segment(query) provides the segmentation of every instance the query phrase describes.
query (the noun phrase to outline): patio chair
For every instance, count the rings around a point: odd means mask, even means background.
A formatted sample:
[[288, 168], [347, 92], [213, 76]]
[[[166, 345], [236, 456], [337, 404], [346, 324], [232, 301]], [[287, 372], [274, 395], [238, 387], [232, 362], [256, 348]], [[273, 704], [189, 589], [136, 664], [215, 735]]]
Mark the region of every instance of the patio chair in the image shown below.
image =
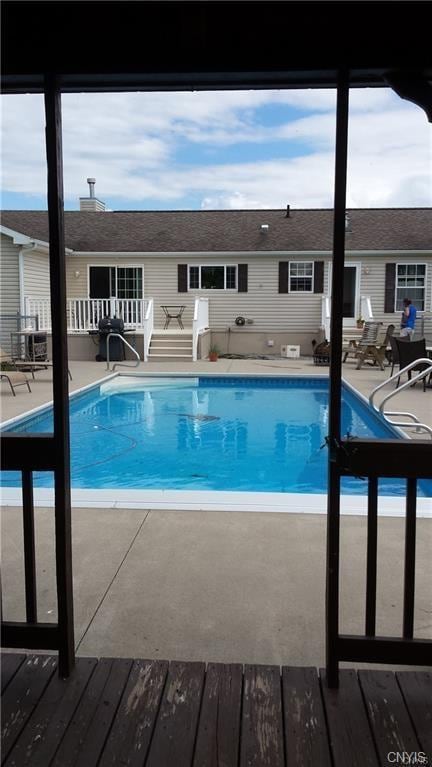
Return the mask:
[[410, 341], [410, 337], [402, 337], [402, 338], [391, 336], [389, 339], [389, 344], [391, 348], [389, 352], [389, 364], [391, 364], [390, 378], [393, 374], [395, 365], [399, 365], [399, 357], [398, 342], [405, 343]]
[[[424, 338], [416, 341], [411, 341], [408, 343], [399, 339], [395, 339], [398, 350], [399, 360], [399, 370], [401, 370], [410, 363], [414, 362], [418, 359], [427, 357], [426, 342]], [[408, 379], [411, 380], [412, 376], [412, 372], [419, 372], [427, 368], [427, 363], [419, 363], [419, 365], [412, 368], [411, 370], [407, 371]], [[423, 391], [426, 392], [426, 376], [422, 379], [423, 385]], [[397, 380], [396, 387], [397, 388], [400, 382], [400, 375]], [[432, 378], [429, 375], [429, 380]], [[412, 385], [415, 386], [416, 382]]]
[[[23, 372], [16, 370], [0, 370], [0, 379], [5, 379], [9, 383], [13, 396], [16, 396], [15, 387], [21, 385], [26, 385], [30, 394], [31, 391], [28, 379]], [[12, 358], [0, 349], [0, 363], [6, 363], [13, 366], [14, 364]]]
[[378, 334], [382, 322], [374, 321], [369, 321], [365, 323], [361, 337], [356, 345], [351, 344], [343, 347], [342, 351], [344, 355], [342, 361], [346, 362], [347, 357], [351, 354], [355, 357], [357, 357], [359, 353], [363, 353], [368, 346], [376, 346]]
[[386, 358], [386, 352], [390, 339], [393, 335], [395, 328], [394, 324], [389, 324], [382, 340], [378, 339], [375, 344], [371, 343], [366, 345], [363, 351], [357, 351], [358, 362], [357, 363], [356, 369], [360, 369], [363, 363], [367, 360], [372, 360], [374, 365], [378, 364], [381, 370], [384, 370], [384, 362]]

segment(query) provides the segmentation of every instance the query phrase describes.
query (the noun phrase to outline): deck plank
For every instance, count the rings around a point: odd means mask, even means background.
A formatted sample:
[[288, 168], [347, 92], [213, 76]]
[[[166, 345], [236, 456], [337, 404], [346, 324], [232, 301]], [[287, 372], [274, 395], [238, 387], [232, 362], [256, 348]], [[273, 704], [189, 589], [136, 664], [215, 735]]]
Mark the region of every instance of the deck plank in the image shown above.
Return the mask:
[[287, 767], [314, 767], [318, 764], [322, 767], [331, 767], [331, 762], [322, 695], [316, 668], [283, 667], [282, 674], [284, 713], [284, 724], [286, 751], [286, 761]]
[[357, 676], [355, 671], [346, 669], [339, 671], [339, 689], [328, 689], [324, 670], [320, 671], [329, 738], [332, 754], [334, 767], [380, 767], [378, 760], [372, 735]]
[[281, 684], [280, 667], [259, 665], [255, 666], [247, 665], [245, 669], [244, 678], [242, 722], [240, 752], [240, 767], [284, 767], [284, 758]]
[[169, 672], [155, 729], [146, 767], [191, 767], [203, 687], [205, 671], [204, 663], [194, 662], [190, 663], [174, 662], [169, 665]]
[[103, 658], [98, 663], [91, 677], [54, 759], [52, 767], [92, 767], [97, 764], [116, 713], [121, 696], [125, 687], [132, 664], [132, 660]]
[[432, 672], [423, 672], [407, 671], [396, 673], [396, 677], [403, 694], [408, 709], [422, 750], [427, 754], [430, 763], [432, 764]]
[[194, 758], [193, 767], [237, 767], [238, 763], [243, 669], [241, 664], [225, 664], [217, 663], [208, 665], [206, 676]]
[[50, 656], [30, 655], [22, 664], [2, 695], [1, 718], [2, 722], [1, 735], [1, 744], [2, 760], [6, 759], [20, 734], [32, 714], [57, 666], [57, 661], [55, 657]]
[[11, 680], [16, 673], [18, 669], [26, 659], [26, 655], [19, 653], [1, 653], [1, 693], [3, 693]]
[[[100, 767], [108, 767], [112, 765], [121, 765], [131, 767], [144, 764], [153, 732], [168, 669], [168, 661], [134, 660], [120, 703], [115, 720], [104, 749], [100, 763]], [[82, 767], [87, 767], [83, 762]]]
[[14, 746], [5, 764], [9, 767], [47, 767], [53, 758], [97, 662], [96, 659], [78, 658], [74, 669], [69, 679], [60, 679], [57, 674], [53, 675], [30, 719], [26, 728]]
[[421, 750], [415, 733], [400, 689], [397, 683], [394, 673], [389, 671], [380, 671], [367, 670], [359, 672], [359, 678], [365, 700], [369, 718], [380, 761], [384, 765], [391, 765], [391, 760], [387, 757], [391, 753], [410, 754]]

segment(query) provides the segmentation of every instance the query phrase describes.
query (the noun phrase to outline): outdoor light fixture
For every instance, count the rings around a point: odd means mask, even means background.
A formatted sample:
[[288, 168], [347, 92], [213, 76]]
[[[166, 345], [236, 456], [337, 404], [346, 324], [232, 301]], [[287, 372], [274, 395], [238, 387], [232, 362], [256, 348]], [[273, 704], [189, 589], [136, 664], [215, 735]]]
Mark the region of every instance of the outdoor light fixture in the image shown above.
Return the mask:
[[267, 224], [261, 224], [260, 229], [261, 229], [261, 233], [267, 233], [268, 229], [269, 229], [269, 225]]
[[80, 272], [79, 270], [75, 270], [74, 274], [75, 276], [75, 278], [79, 278], [80, 276]]

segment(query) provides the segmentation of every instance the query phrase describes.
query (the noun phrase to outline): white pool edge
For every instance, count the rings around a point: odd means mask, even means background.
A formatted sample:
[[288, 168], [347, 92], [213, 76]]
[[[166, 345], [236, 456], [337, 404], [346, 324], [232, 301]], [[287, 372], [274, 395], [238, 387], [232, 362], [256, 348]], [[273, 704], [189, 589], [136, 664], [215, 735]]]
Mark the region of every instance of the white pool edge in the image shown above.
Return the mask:
[[[237, 492], [233, 491], [123, 490], [111, 490], [71, 489], [72, 508], [141, 509], [184, 511], [219, 511], [323, 514], [327, 514], [327, 495], [323, 494]], [[405, 517], [405, 498], [382, 496], [378, 500], [378, 516]], [[341, 495], [341, 515], [367, 515], [367, 496]], [[0, 493], [0, 501], [2, 506], [22, 506], [21, 488], [3, 488]], [[54, 489], [34, 489], [34, 504], [38, 507], [54, 507]], [[432, 498], [418, 498], [417, 503], [417, 518], [432, 518]]]

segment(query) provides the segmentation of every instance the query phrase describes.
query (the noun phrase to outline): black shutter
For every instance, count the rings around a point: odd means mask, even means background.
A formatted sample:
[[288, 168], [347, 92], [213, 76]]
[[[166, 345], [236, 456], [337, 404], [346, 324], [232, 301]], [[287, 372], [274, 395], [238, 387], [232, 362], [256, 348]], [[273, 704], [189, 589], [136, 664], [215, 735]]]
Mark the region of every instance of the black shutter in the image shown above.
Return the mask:
[[385, 284], [384, 307], [384, 313], [394, 313], [395, 309], [395, 300], [396, 278], [396, 263], [387, 263], [385, 271]]
[[178, 292], [188, 292], [188, 286], [187, 271], [188, 269], [187, 264], [178, 264]]
[[314, 293], [318, 293], [322, 294], [324, 291], [324, 261], [315, 261], [314, 264]]
[[278, 293], [288, 293], [288, 262], [279, 262], [279, 286]]
[[238, 264], [238, 292], [248, 292], [248, 264]]

